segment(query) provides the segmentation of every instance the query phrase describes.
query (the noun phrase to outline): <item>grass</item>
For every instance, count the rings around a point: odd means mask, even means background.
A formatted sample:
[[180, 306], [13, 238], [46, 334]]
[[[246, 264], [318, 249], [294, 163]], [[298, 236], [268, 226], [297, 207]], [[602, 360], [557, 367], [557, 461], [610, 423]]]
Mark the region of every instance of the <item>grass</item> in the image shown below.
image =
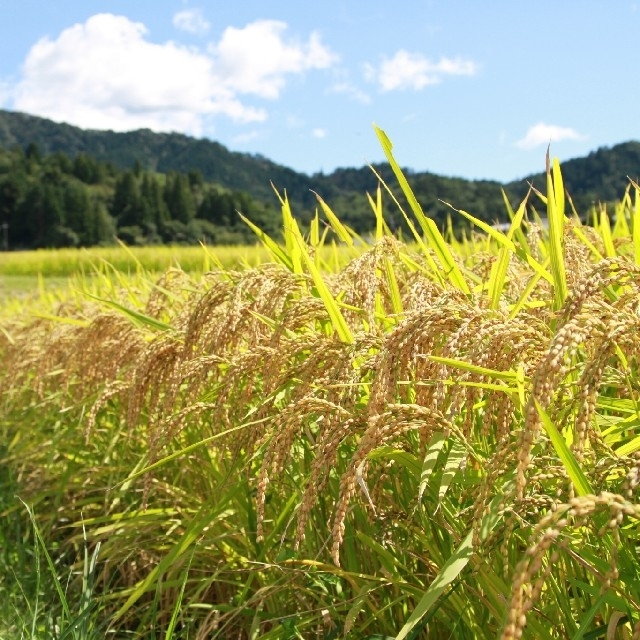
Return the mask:
[[[261, 258], [240, 268], [212, 264], [189, 272], [174, 265], [159, 278], [139, 264], [123, 273], [102, 261], [89, 278], [85, 269], [68, 289], [17, 302], [0, 316], [3, 490], [0, 508], [4, 574], [0, 594], [13, 618], [12, 637], [72, 637], [215, 638], [554, 638], [640, 637], [640, 563], [638, 559], [640, 452], [638, 376], [640, 269], [636, 186], [632, 184], [611, 218], [601, 211], [591, 228], [566, 212], [560, 165], [549, 161], [547, 194], [532, 193], [518, 208], [508, 207], [512, 227], [504, 234], [460, 211], [478, 230], [461, 240], [439, 230], [421, 209], [395, 162], [390, 140], [376, 131], [411, 210], [403, 213], [416, 231], [411, 245], [393, 239], [381, 216], [385, 184], [370, 198], [377, 231], [370, 245], [351, 232], [323, 200], [318, 206], [342, 248], [328, 246], [317, 218], [304, 236], [283, 196], [283, 242], [259, 234]], [[546, 209], [548, 228], [536, 224], [530, 205]], [[48, 617], [34, 615], [45, 598]]]

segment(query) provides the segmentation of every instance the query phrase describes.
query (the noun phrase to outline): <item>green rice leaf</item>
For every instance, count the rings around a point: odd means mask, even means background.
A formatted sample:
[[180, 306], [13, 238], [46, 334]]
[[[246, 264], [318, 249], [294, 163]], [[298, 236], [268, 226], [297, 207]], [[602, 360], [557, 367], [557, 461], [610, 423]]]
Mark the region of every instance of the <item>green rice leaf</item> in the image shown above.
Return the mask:
[[418, 458], [408, 452], [389, 446], [380, 446], [373, 450], [367, 457], [369, 460], [386, 459], [391, 459], [409, 471], [414, 477], [419, 478], [421, 471], [421, 466]]
[[[404, 210], [392, 191], [373, 167], [371, 167], [379, 182], [385, 189], [390, 196], [402, 215], [424, 257], [430, 272], [439, 284], [444, 286], [445, 280], [441, 269], [439, 269], [429, 249], [415, 227], [414, 223]], [[405, 254], [401, 252], [400, 257], [406, 264], [411, 264], [412, 270], [425, 270], [418, 263], [412, 260]]]
[[7, 331], [4, 327], [0, 326], [0, 333], [2, 333], [11, 345], [15, 345], [15, 341], [11, 334]]
[[[424, 618], [432, 607], [453, 581], [457, 579], [470, 560], [473, 552], [473, 532], [469, 532], [457, 549], [446, 561], [435, 578], [430, 585], [398, 634], [395, 640], [404, 640]], [[499, 514], [502, 497], [497, 495], [490, 504], [488, 513], [483, 519], [481, 526], [481, 539], [486, 539], [499, 521], [501, 516]]]
[[389, 575], [398, 575], [398, 568], [408, 570], [400, 564], [394, 554], [384, 547], [378, 542], [369, 536], [359, 530], [356, 534], [358, 540], [371, 550], [373, 554], [382, 567], [387, 571]]
[[299, 234], [297, 239], [300, 249], [300, 255], [311, 275], [319, 295], [323, 302], [335, 331], [341, 341], [350, 345], [353, 341], [353, 335], [341, 311], [337, 301], [330, 292], [319, 270], [312, 259], [311, 259], [303, 245], [302, 237]]
[[[492, 266], [489, 282], [489, 296], [491, 309], [497, 310], [503, 295], [507, 271], [511, 256], [515, 252], [506, 245], [501, 247], [498, 258]], [[525, 202], [523, 201], [513, 219], [509, 230], [506, 236], [506, 241], [511, 241], [513, 236], [520, 228], [525, 212]]]
[[511, 319], [515, 318], [521, 310], [530, 304], [529, 299], [537, 284], [541, 276], [539, 273], [535, 273], [530, 279], [515, 305], [511, 309], [509, 317]]
[[389, 289], [393, 313], [396, 314], [402, 314], [404, 310], [401, 295], [392, 262], [387, 256], [384, 262], [386, 279]]
[[604, 245], [606, 257], [613, 258], [611, 257], [616, 257], [617, 253], [613, 240], [610, 222], [605, 206], [603, 205], [600, 212], [600, 220], [599, 231]]
[[458, 472], [463, 461], [466, 457], [467, 453], [466, 447], [457, 440], [453, 440], [444, 466], [438, 493], [438, 498], [442, 501], [452, 482]]
[[380, 182], [378, 182], [376, 193], [376, 200], [374, 203], [373, 199], [369, 193], [366, 194], [367, 198], [376, 218], [376, 232], [375, 236], [376, 242], [380, 240], [386, 235], [392, 235], [389, 228], [384, 220], [382, 205], [382, 194]]
[[398, 182], [429, 244], [434, 250], [444, 270], [444, 274], [451, 284], [466, 294], [470, 293], [469, 287], [462, 273], [456, 263], [450, 249], [436, 225], [434, 221], [425, 215], [400, 167], [392, 154], [393, 145], [383, 130], [374, 125], [374, 129]]
[[282, 264], [292, 271], [293, 271], [293, 265], [291, 259], [281, 247], [267, 234], [242, 214], [238, 214], [243, 221], [256, 235], [275, 260], [279, 263]]
[[365, 583], [360, 589], [355, 597], [352, 605], [345, 618], [344, 625], [344, 635], [346, 638], [353, 628], [358, 616], [362, 610], [363, 606], [371, 591], [380, 587], [378, 586], [380, 585]]
[[25, 507], [27, 511], [32, 524], [36, 539], [43, 553], [52, 576], [59, 599], [65, 613], [68, 619], [71, 619], [71, 614], [65, 594], [59, 579], [57, 571], [52, 558], [47, 550], [45, 541], [38, 525], [34, 514], [32, 510], [22, 499], [18, 498]]
[[640, 186], [632, 180], [630, 181], [634, 188], [634, 205], [632, 213], [632, 235], [634, 250], [634, 259], [636, 265], [640, 265]]
[[615, 450], [618, 456], [627, 456], [632, 454], [639, 450], [640, 450], [640, 436], [637, 436], [631, 440], [632, 441], [627, 442]]
[[581, 616], [579, 629], [577, 633], [572, 636], [572, 640], [582, 640], [587, 632], [595, 616], [606, 601], [606, 594], [600, 594], [593, 606], [587, 612]]
[[349, 246], [353, 246], [353, 237], [331, 209], [326, 203], [316, 192], [312, 191], [316, 197], [324, 214], [325, 214], [329, 222], [329, 223], [339, 239], [344, 242]]
[[407, 637], [412, 630], [416, 627], [447, 588], [459, 575], [468, 563], [472, 555], [473, 549], [471, 531], [465, 538], [462, 543], [458, 548], [448, 559], [444, 564], [441, 569], [396, 637], [396, 640], [402, 640]]
[[[604, 602], [609, 606], [618, 610], [624, 610], [627, 606], [625, 598], [617, 594], [615, 590], [610, 588], [602, 594], [602, 586], [598, 584], [592, 584], [568, 575], [567, 580], [571, 586], [590, 595], [595, 598], [602, 597]], [[601, 567], [596, 567], [604, 573], [608, 568], [604, 562]], [[592, 563], [595, 558], [589, 558]]]
[[151, 590], [165, 572], [176, 562], [196, 543], [204, 529], [217, 517], [224, 518], [225, 514], [231, 515], [232, 511], [226, 509], [227, 503], [235, 492], [239, 490], [240, 482], [233, 490], [222, 493], [221, 499], [212, 506], [212, 504], [205, 505], [192, 519], [181, 538], [161, 559], [159, 563], [131, 590], [130, 595], [114, 616], [114, 620], [118, 620], [147, 592]]
[[553, 171], [551, 167], [549, 157], [549, 150], [547, 150], [547, 214], [549, 229], [549, 253], [554, 284], [554, 310], [560, 310], [568, 294], [563, 247], [565, 218], [564, 213], [564, 188], [559, 164], [557, 159], [553, 159]]
[[447, 440], [444, 432], [436, 432], [431, 437], [427, 447], [427, 451], [423, 461], [420, 478], [418, 499], [421, 501], [435, 467], [438, 459], [446, 444]]
[[188, 578], [196, 547], [194, 545], [192, 549], [187, 567], [183, 574], [180, 591], [178, 597], [174, 606], [172, 615], [165, 636], [165, 640], [171, 640], [177, 624], [180, 613], [186, 585]]
[[[520, 222], [514, 230], [513, 236], [518, 244], [523, 248], [526, 253], [531, 253], [526, 235], [522, 227], [522, 223]], [[514, 212], [508, 199], [506, 192], [501, 188], [501, 192], [503, 199], [509, 218], [512, 222], [516, 216], [516, 212]], [[531, 192], [531, 188], [520, 205], [526, 211], [526, 204], [529, 200]]]
[[512, 382], [517, 379], [517, 373], [514, 371], [500, 371], [471, 364], [465, 361], [443, 357], [430, 355], [428, 358], [436, 362], [452, 367], [464, 370], [479, 375], [484, 375], [498, 379]]
[[577, 493], [581, 496], [593, 494], [593, 490], [588, 480], [568, 446], [565, 440], [552, 422], [548, 415], [536, 399], [534, 398], [535, 405], [540, 416], [545, 430], [550, 439], [568, 474], [575, 488]]
[[282, 205], [282, 212], [284, 224], [284, 231], [285, 239], [288, 255], [291, 260], [293, 273], [301, 275], [304, 271], [302, 264], [303, 260], [302, 254], [307, 254], [306, 246], [303, 237], [296, 220], [293, 215], [286, 195]]
[[[40, 313], [33, 313], [33, 316], [39, 318], [48, 320], [56, 322], [63, 324], [67, 324], [80, 327], [85, 327], [89, 326], [90, 322], [89, 320], [81, 319], [73, 317], [57, 316], [52, 314]], [[1, 326], [0, 330], [2, 330]]]
[[[230, 428], [203, 439], [163, 458], [150, 465], [144, 467], [131, 473], [124, 479], [109, 488], [109, 492], [123, 485], [130, 485], [133, 480], [143, 475], [164, 465], [177, 458], [183, 457], [195, 450], [200, 448], [214, 441], [225, 437], [234, 432], [265, 422], [265, 418], [260, 420], [248, 422]], [[142, 467], [142, 460], [138, 465]]]
[[309, 239], [310, 243], [313, 248], [317, 248], [320, 244], [319, 221], [319, 217], [317, 209], [316, 209], [314, 217], [311, 221], [310, 228]]
[[281, 212], [283, 224], [283, 233], [285, 244], [287, 258], [291, 266], [290, 267], [293, 273], [299, 274], [303, 273], [302, 265], [301, 250], [297, 237], [302, 237], [299, 227], [291, 211], [287, 196], [285, 191], [282, 197], [272, 183], [272, 187], [281, 204]]
[[466, 218], [476, 226], [483, 230], [487, 235], [495, 240], [501, 246], [508, 248], [510, 251], [515, 252], [515, 246], [511, 239], [502, 232], [491, 225], [477, 218], [465, 211], [454, 207], [449, 203], [445, 201], [441, 201], [441, 202]]
[[119, 311], [124, 315], [130, 318], [134, 323], [143, 328], [149, 328], [160, 331], [174, 331], [174, 328], [170, 325], [153, 318], [133, 309], [128, 308], [114, 301], [98, 297], [87, 292], [83, 292], [86, 296], [100, 302], [105, 305]]

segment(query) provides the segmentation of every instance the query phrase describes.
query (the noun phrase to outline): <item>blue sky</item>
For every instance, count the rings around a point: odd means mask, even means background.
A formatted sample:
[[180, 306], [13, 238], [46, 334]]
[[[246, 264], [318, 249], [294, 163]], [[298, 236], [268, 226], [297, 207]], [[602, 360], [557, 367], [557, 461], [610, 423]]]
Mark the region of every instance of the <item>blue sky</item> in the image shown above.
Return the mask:
[[368, 0], [325, 0], [321, 3], [258, 0], [194, 1], [7, 0], [0, 3], [0, 107], [39, 115], [89, 128], [127, 130], [145, 127], [216, 139], [233, 150], [260, 154], [307, 173], [380, 161], [383, 156], [371, 127], [374, 122], [390, 135], [398, 162], [415, 170], [473, 178], [512, 180], [543, 169], [547, 143], [560, 160], [585, 155], [591, 150], [640, 137], [638, 62], [640, 58], [640, 3], [623, 0], [539, 0], [535, 3], [515, 0]]

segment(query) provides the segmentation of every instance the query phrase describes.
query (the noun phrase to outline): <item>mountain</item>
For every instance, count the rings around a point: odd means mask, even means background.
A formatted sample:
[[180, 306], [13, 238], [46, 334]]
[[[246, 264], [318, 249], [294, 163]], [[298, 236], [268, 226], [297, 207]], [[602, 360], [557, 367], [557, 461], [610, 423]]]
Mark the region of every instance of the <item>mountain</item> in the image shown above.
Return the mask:
[[[610, 147], [603, 147], [590, 153], [585, 157], [568, 160], [562, 163], [562, 172], [565, 189], [571, 197], [578, 212], [583, 216], [596, 204], [613, 202], [620, 199], [629, 183], [629, 177], [638, 183], [640, 175], [640, 142], [630, 141]], [[531, 183], [545, 191], [546, 177], [542, 172], [527, 177], [521, 180], [510, 182], [504, 186], [507, 192], [521, 196], [526, 192], [526, 184]]]
[[148, 129], [119, 133], [111, 131], [88, 130], [21, 113], [0, 110], [0, 147], [9, 148], [17, 144], [23, 148], [34, 142], [42, 154], [61, 152], [73, 157], [79, 154], [86, 154], [100, 161], [109, 162], [122, 169], [131, 168], [137, 162], [146, 169], [163, 173], [174, 171], [185, 173], [195, 169], [201, 172], [205, 180], [231, 189], [245, 191], [260, 199], [270, 199], [274, 196], [270, 181], [282, 188], [303, 192], [312, 187], [310, 177], [277, 164], [263, 157], [229, 151], [226, 147], [216, 142], [204, 139], [197, 139], [176, 133], [155, 133]]
[[[359, 229], [370, 227], [372, 219], [365, 193], [374, 191], [378, 182], [369, 167], [339, 169], [328, 175], [320, 174], [308, 175], [280, 165], [262, 156], [231, 151], [219, 143], [205, 139], [197, 139], [177, 133], [155, 133], [147, 129], [123, 133], [108, 131], [88, 130], [21, 113], [0, 110], [0, 147], [8, 148], [17, 145], [23, 148], [34, 142], [42, 154], [61, 152], [71, 157], [84, 154], [122, 169], [129, 169], [137, 164], [145, 169], [161, 173], [199, 171], [206, 181], [228, 189], [246, 192], [259, 201], [275, 203], [271, 182], [281, 191], [286, 190], [295, 211], [307, 216], [316, 203], [312, 190], [319, 193], [346, 222]], [[504, 184], [494, 181], [446, 177], [427, 172], [407, 171], [409, 181], [418, 199], [429, 214], [441, 224], [448, 211], [444, 201], [489, 221], [504, 219], [505, 213], [501, 192], [503, 187], [515, 206], [524, 195], [530, 182], [544, 191], [545, 181], [543, 172]], [[584, 215], [594, 203], [612, 201], [621, 197], [628, 182], [627, 176], [637, 178], [640, 174], [640, 142], [632, 141], [597, 150], [584, 157], [562, 162], [565, 185], [578, 211]], [[387, 165], [377, 165], [376, 169], [395, 187], [394, 180]]]

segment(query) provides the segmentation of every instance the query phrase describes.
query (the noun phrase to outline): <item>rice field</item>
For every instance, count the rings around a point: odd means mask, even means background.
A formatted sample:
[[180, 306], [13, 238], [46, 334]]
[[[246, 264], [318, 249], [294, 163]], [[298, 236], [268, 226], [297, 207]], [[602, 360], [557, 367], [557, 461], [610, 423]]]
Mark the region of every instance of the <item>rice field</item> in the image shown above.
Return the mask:
[[123, 274], [133, 275], [142, 270], [148, 274], [161, 274], [171, 267], [179, 268], [189, 273], [201, 273], [214, 267], [231, 269], [257, 266], [267, 258], [267, 252], [259, 245], [251, 247], [162, 246], [130, 247], [118, 246], [86, 249], [42, 249], [34, 251], [20, 251], [4, 253], [0, 262], [0, 277], [36, 277], [44, 274], [48, 277], [69, 278], [82, 274], [90, 276], [106, 266]]
[[[504, 233], [460, 211], [477, 229], [462, 239], [442, 235], [416, 202], [382, 131], [377, 132], [410, 209], [403, 212], [415, 232], [410, 245], [394, 239], [384, 222], [382, 202], [394, 196], [384, 183], [370, 199], [377, 232], [370, 243], [356, 237], [322, 200], [317, 204], [340, 248], [332, 250], [317, 218], [304, 234], [283, 197], [283, 241], [258, 234], [262, 252], [230, 267], [219, 260], [188, 270], [184, 258], [156, 277], [156, 268], [96, 268], [72, 286], [17, 302], [0, 314], [1, 459], [0, 474], [0, 637], [235, 638], [640, 638], [640, 383], [640, 189], [633, 183], [614, 211], [599, 210], [592, 227], [581, 224], [565, 197], [559, 163], [549, 163], [546, 194], [533, 192], [514, 210], [505, 202], [512, 225]], [[547, 212], [544, 226], [529, 205]]]

